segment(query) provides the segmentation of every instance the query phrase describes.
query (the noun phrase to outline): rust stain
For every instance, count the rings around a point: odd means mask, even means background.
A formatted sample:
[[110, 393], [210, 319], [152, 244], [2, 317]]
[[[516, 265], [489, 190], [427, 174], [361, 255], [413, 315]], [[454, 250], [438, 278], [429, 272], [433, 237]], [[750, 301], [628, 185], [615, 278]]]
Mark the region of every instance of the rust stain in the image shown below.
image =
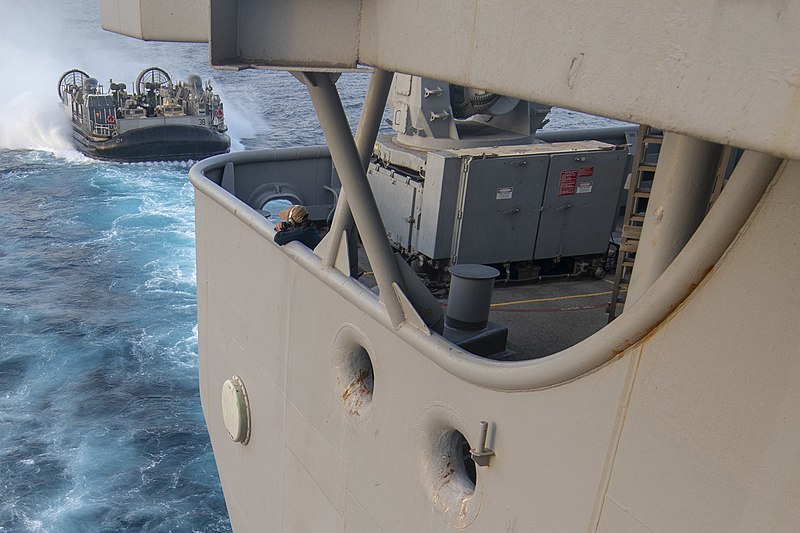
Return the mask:
[[348, 412], [356, 416], [360, 415], [360, 408], [365, 402], [371, 391], [367, 385], [366, 380], [369, 375], [369, 371], [363, 368], [354, 380], [348, 386], [344, 391], [342, 395], [342, 399], [348, 407]]
[[456, 470], [452, 466], [451, 462], [448, 461], [445, 467], [446, 469], [443, 475], [442, 485], [444, 486], [448, 485], [452, 481], [452, 477]]

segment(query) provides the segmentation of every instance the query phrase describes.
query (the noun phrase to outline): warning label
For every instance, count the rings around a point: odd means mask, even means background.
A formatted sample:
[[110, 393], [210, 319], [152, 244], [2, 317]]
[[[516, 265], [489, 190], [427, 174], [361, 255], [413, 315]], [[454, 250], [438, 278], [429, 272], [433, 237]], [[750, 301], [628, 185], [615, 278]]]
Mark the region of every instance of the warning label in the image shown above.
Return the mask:
[[499, 200], [507, 199], [511, 199], [513, 195], [513, 187], [503, 187], [497, 188], [496, 195], [496, 199]]
[[577, 193], [580, 194], [591, 193], [592, 189], [593, 182], [591, 181], [585, 181], [583, 182], [579, 182], [577, 185]]
[[561, 172], [558, 192], [558, 196], [575, 194], [578, 174], [578, 170], [571, 169], [573, 170], [565, 170]]
[[586, 166], [588, 167], [583, 167], [579, 170], [578, 177], [589, 177], [593, 175], [593, 166]]

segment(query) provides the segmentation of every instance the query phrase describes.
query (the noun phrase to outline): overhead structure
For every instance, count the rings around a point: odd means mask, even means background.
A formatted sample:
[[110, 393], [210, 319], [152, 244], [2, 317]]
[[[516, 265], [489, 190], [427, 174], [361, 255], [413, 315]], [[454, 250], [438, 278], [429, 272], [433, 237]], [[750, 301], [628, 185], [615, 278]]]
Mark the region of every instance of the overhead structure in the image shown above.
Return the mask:
[[[644, 13], [634, 0], [615, 0], [612, 6], [583, 0], [569, 8], [555, 3], [516, 0], [482, 1], [341, 0], [336, 2], [302, 1], [210, 0], [210, 58], [212, 65], [230, 68], [352, 69], [361, 65], [437, 79], [466, 87], [478, 87], [490, 92], [632, 122], [648, 124], [659, 129], [787, 157], [800, 157], [800, 121], [795, 104], [797, 75], [795, 50], [800, 49], [800, 15], [792, 2], [780, 5], [746, 2], [726, 3], [723, 11], [718, 5], [684, 0], [656, 4]], [[120, 0], [102, 0], [104, 4], [128, 4]], [[176, 23], [175, 34], [185, 30], [182, 23]]]

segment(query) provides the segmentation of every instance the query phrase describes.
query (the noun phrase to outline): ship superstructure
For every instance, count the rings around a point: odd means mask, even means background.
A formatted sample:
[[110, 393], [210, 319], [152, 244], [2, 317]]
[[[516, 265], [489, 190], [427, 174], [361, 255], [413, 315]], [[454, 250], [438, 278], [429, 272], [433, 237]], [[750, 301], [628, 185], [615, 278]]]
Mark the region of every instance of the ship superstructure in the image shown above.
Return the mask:
[[208, 83], [204, 85], [200, 77], [193, 74], [184, 81], [173, 83], [168, 73], [159, 67], [151, 67], [141, 71], [135, 82], [133, 92], [128, 92], [126, 84], [110, 81], [107, 93], [97, 79], [78, 69], [73, 69], [63, 74], [58, 83], [58, 94], [71, 119], [76, 147], [83, 153], [93, 158], [124, 161], [196, 160], [227, 152], [231, 146], [224, 119], [224, 109], [220, 98]]
[[[201, 398], [233, 526], [236, 531], [347, 532], [550, 531], [554, 532], [795, 531], [800, 520], [800, 413], [800, 331], [795, 325], [800, 293], [797, 276], [800, 191], [800, 121], [798, 107], [800, 1], [701, 3], [685, 0], [642, 6], [633, 1], [558, 3], [517, 0], [453, 2], [396, 0], [302, 1], [210, 0], [210, 26], [154, 24], [149, 17], [122, 17], [122, 0], [102, 1], [105, 27], [144, 39], [209, 40], [212, 65], [229, 68], [290, 68], [309, 91], [329, 147], [233, 154], [203, 161], [189, 172], [196, 189], [197, 266]], [[624, 312], [604, 329], [566, 350], [538, 359], [504, 363], [474, 354], [442, 335], [442, 322], [482, 323], [468, 303], [481, 298], [481, 270], [455, 272], [475, 284], [444, 312], [394, 252], [366, 174], [394, 71], [652, 126], [664, 132]], [[299, 245], [275, 246], [272, 226], [253, 205], [277, 192], [292, 197], [292, 180], [259, 187], [264, 160], [284, 172], [329, 185], [332, 171], [341, 184], [330, 232], [314, 251]], [[375, 68], [356, 136], [352, 136], [336, 87], [336, 72], [361, 65]], [[349, 276], [347, 241], [354, 221], [375, 274], [375, 292]], [[744, 151], [710, 210], [708, 196], [725, 145]]]

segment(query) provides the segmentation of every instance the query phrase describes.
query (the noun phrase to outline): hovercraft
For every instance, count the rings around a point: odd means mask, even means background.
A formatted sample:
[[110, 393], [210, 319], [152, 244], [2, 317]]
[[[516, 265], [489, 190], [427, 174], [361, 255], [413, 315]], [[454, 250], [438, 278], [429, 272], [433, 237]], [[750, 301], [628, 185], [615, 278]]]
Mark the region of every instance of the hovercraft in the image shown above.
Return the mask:
[[167, 72], [155, 66], [142, 71], [135, 81], [133, 94], [127, 92], [126, 84], [109, 81], [108, 93], [96, 79], [79, 69], [69, 70], [60, 77], [57, 93], [70, 116], [77, 149], [89, 157], [106, 160], [123, 161], [172, 161], [197, 160], [230, 151], [230, 140], [224, 120], [224, 108], [219, 96], [213, 90], [209, 82], [204, 85], [201, 78], [194, 74], [174, 84]]

